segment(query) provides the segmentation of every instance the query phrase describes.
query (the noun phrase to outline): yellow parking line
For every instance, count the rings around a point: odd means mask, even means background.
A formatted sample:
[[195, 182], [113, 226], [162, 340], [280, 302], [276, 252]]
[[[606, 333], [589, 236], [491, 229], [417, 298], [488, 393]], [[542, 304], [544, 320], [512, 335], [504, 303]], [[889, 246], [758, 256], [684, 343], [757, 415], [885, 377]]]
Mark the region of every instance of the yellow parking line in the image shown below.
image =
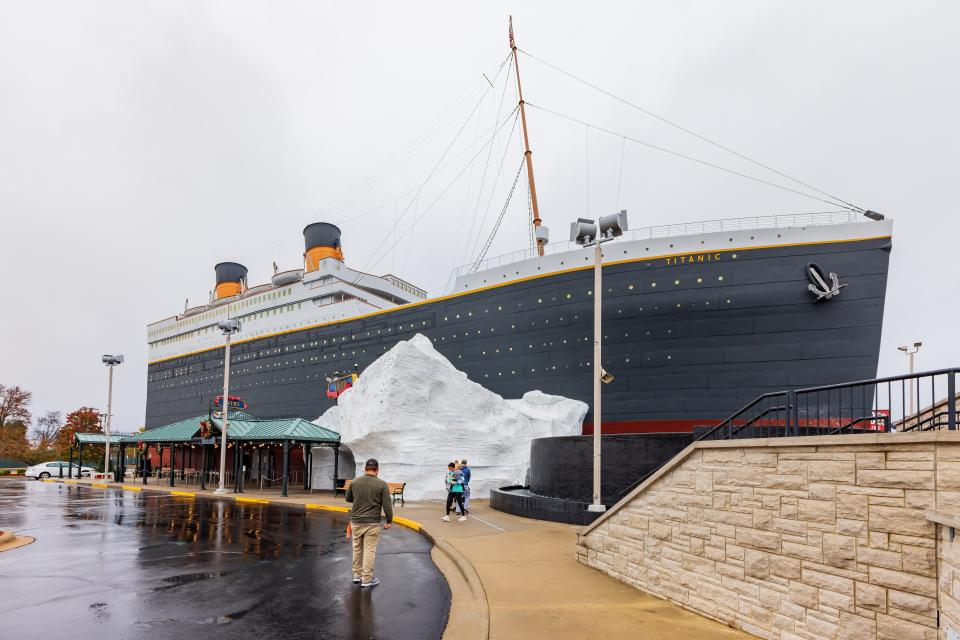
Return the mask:
[[346, 507], [327, 505], [314, 503], [309, 503], [304, 506], [308, 509], [312, 509], [325, 510], [339, 512], [349, 512], [349, 509]]
[[53, 479], [49, 478], [48, 478], [41, 479], [42, 482], [47, 483], [52, 483], [57, 482]]
[[259, 504], [269, 504], [268, 500], [253, 498], [239, 497], [235, 497], [236, 502], [248, 503]]
[[142, 487], [135, 486], [129, 485], [122, 485], [122, 490], [129, 491], [140, 492], [142, 491]]
[[172, 491], [171, 490], [170, 495], [176, 496], [187, 497], [192, 497], [190, 498], [196, 497], [196, 493], [191, 492], [177, 491]]
[[80, 482], [77, 480], [63, 480], [62, 483], [67, 484], [77, 484]]
[[92, 483], [91, 486], [99, 488], [109, 488], [109, 485], [105, 483]]

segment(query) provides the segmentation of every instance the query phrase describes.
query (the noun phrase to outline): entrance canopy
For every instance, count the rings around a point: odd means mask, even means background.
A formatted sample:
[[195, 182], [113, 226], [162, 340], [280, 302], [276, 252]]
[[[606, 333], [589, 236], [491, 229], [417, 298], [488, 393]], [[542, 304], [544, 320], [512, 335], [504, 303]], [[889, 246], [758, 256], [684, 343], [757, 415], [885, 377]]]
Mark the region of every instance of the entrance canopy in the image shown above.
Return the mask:
[[[100, 433], [85, 433], [82, 432], [74, 434], [73, 445], [86, 444], [105, 444], [107, 440], [106, 434]], [[109, 440], [111, 445], [125, 442], [130, 436], [130, 434], [115, 434], [111, 433]]]
[[[308, 443], [318, 446], [333, 446], [340, 443], [340, 434], [300, 418], [284, 418], [260, 419], [244, 413], [238, 413], [229, 418], [227, 441], [290, 443]], [[183, 443], [193, 443], [200, 440], [201, 422], [211, 419], [210, 438], [220, 438], [222, 419], [198, 416], [143, 432], [126, 436], [120, 441], [126, 444], [135, 444], [139, 442], [172, 444]], [[111, 442], [117, 441], [111, 435]]]

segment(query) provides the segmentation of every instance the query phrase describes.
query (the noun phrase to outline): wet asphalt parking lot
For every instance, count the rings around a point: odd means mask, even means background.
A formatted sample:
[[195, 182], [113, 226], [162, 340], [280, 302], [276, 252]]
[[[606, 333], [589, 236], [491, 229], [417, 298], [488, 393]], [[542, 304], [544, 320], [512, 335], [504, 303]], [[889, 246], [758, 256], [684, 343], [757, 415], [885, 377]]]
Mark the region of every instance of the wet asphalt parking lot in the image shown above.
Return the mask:
[[397, 525], [381, 534], [376, 570], [383, 583], [373, 589], [361, 589], [351, 583], [350, 545], [345, 539], [346, 514], [310, 512], [284, 507], [81, 487], [34, 481], [0, 479], [0, 529], [36, 538], [32, 545], [0, 553], [0, 639], [44, 637], [150, 639], [256, 638], [261, 639], [337, 638], [428, 639], [441, 637], [451, 601], [448, 586], [430, 558], [430, 542], [416, 532]]

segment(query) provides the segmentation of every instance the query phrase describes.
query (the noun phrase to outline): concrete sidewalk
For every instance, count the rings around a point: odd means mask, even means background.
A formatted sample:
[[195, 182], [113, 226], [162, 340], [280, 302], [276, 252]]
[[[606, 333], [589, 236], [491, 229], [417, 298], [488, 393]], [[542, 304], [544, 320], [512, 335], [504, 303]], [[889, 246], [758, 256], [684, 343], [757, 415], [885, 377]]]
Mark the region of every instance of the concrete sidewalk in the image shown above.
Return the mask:
[[[394, 509], [398, 522], [419, 530], [435, 541], [433, 559], [448, 580], [452, 595], [450, 616], [444, 637], [465, 640], [537, 638], [605, 639], [624, 634], [647, 639], [695, 638], [699, 640], [745, 638], [752, 637], [625, 585], [575, 561], [575, 535], [577, 527], [517, 517], [490, 509], [486, 500], [471, 500], [471, 514], [466, 522], [442, 522], [444, 506], [440, 501], [410, 502]], [[347, 505], [341, 496], [335, 498], [330, 491], [310, 493], [299, 488], [283, 499], [277, 490], [247, 490], [242, 494], [218, 495], [191, 487], [170, 487], [164, 484], [107, 484], [85, 480], [49, 481], [134, 491], [172, 493], [186, 499], [196, 496], [269, 504], [299, 505], [311, 509], [345, 510]]]

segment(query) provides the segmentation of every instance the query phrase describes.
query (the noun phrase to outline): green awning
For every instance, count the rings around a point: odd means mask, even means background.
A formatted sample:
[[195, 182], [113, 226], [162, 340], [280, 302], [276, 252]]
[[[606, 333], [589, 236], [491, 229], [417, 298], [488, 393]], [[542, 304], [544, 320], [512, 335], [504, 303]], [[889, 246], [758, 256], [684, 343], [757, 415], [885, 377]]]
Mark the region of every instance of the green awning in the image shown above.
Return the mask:
[[[74, 434], [74, 444], [106, 444], [106, 435], [102, 433], [89, 433], [82, 432]], [[127, 440], [131, 434], [118, 433], [111, 433], [110, 438], [110, 444], [118, 444]]]
[[[284, 442], [282, 441], [330, 444], [340, 443], [340, 434], [300, 418], [285, 418], [259, 419], [244, 413], [238, 413], [230, 417], [227, 437], [229, 441]], [[199, 438], [200, 423], [208, 417], [203, 415], [127, 436], [125, 442], [132, 445], [138, 442], [153, 443], [167, 443], [171, 444], [193, 442], [195, 438]], [[213, 418], [212, 436], [219, 437], [222, 421], [218, 418]]]

